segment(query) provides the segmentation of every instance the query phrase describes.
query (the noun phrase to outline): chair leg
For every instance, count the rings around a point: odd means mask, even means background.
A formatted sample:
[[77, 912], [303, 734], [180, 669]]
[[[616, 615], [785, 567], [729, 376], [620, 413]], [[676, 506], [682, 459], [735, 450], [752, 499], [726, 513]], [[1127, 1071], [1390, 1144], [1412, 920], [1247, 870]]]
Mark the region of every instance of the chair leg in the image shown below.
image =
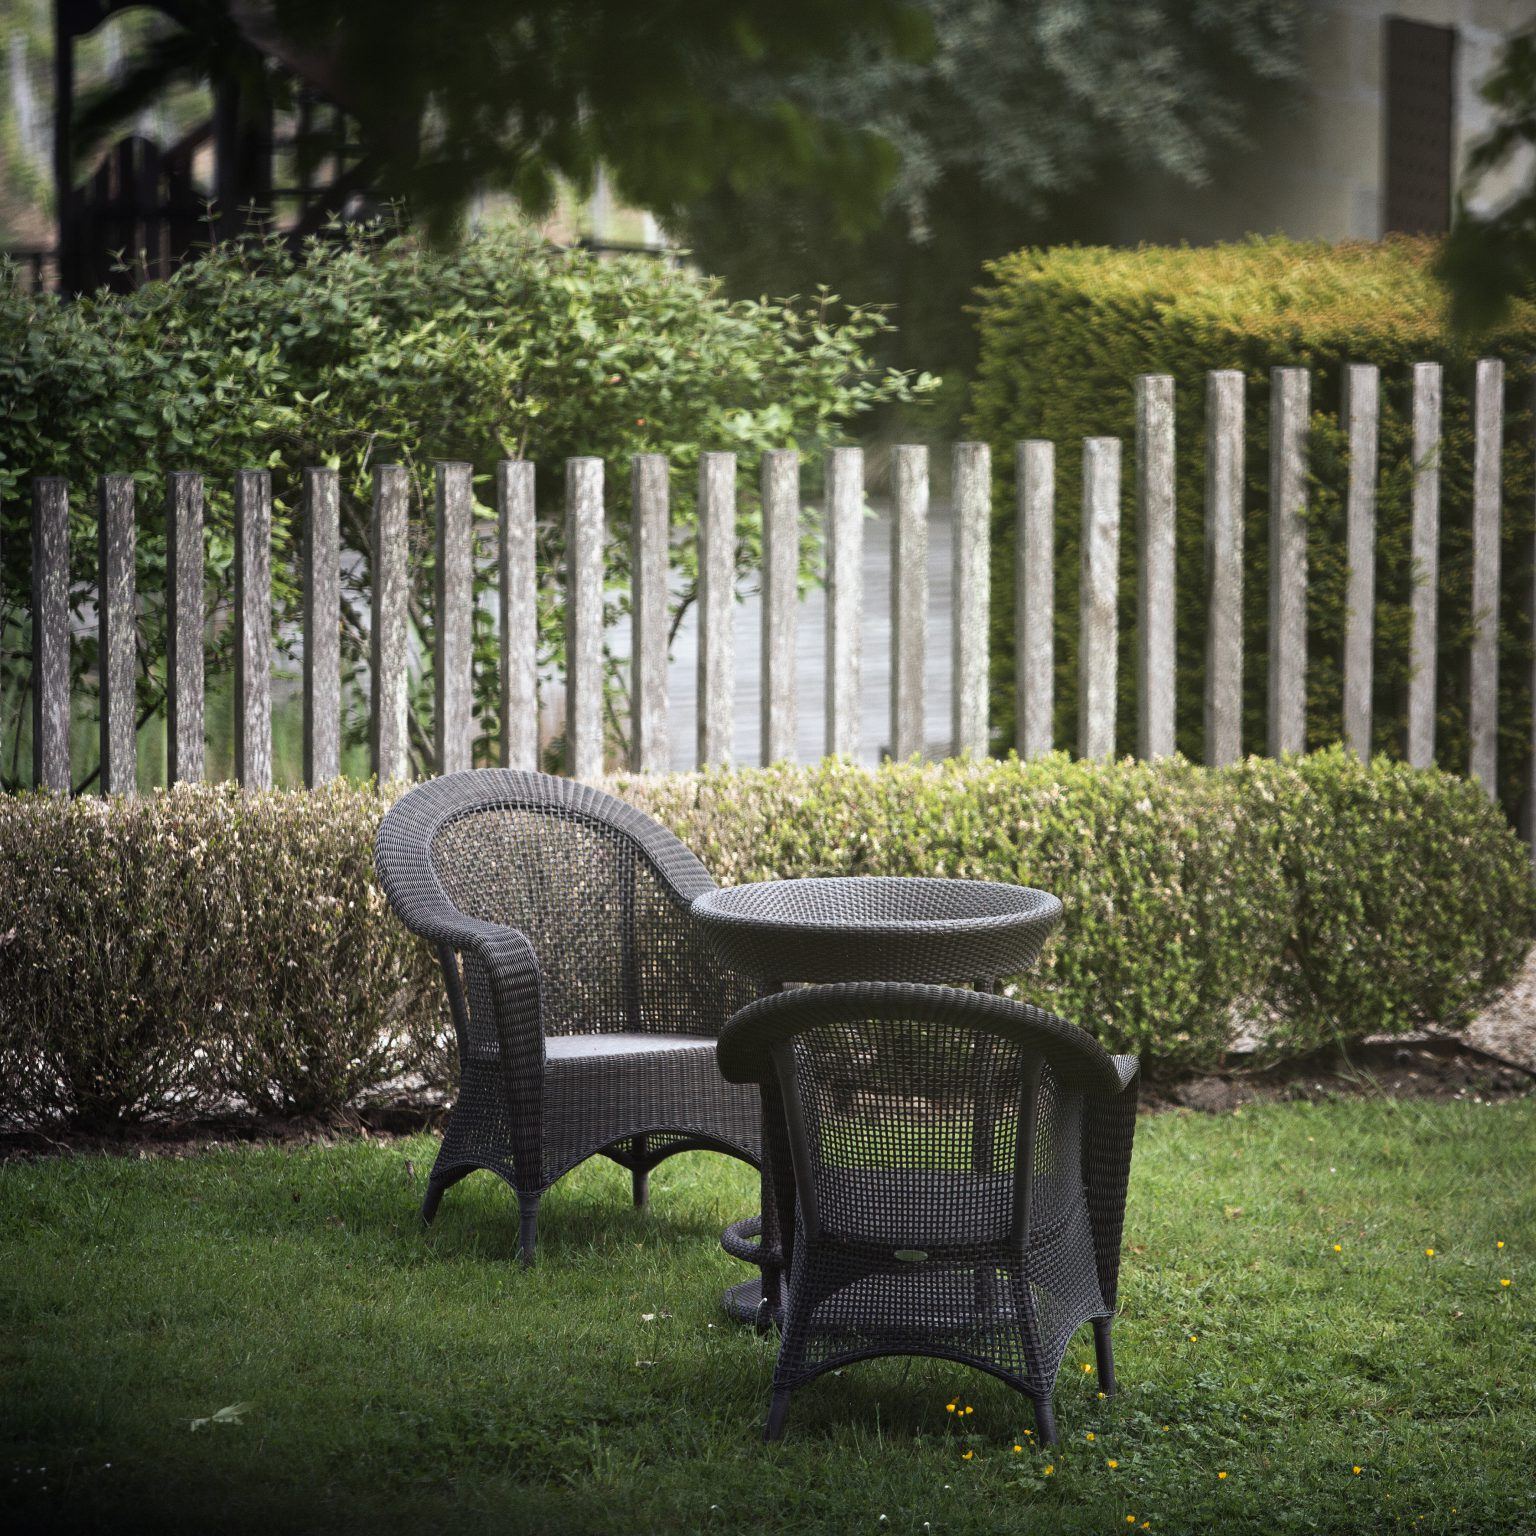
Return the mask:
[[1049, 1396], [1040, 1396], [1032, 1398], [1034, 1409], [1038, 1440], [1041, 1445], [1055, 1445], [1058, 1441], [1056, 1424], [1051, 1401]]
[[1098, 1390], [1108, 1397], [1112, 1397], [1116, 1390], [1116, 1386], [1111, 1331], [1112, 1318], [1093, 1319], [1094, 1338], [1098, 1384]]
[[520, 1218], [520, 1247], [522, 1263], [526, 1266], [533, 1264], [537, 1239], [537, 1219], [541, 1196], [537, 1194], [531, 1195], [518, 1195]]
[[430, 1225], [434, 1219], [446, 1189], [463, 1179], [472, 1169], [460, 1168], [443, 1175], [435, 1174], [430, 1176], [426, 1193], [421, 1208], [421, 1218], [424, 1225]]
[[786, 1387], [773, 1391], [770, 1410], [764, 1432], [764, 1442], [775, 1442], [783, 1438], [789, 1408], [790, 1392]]
[[648, 1138], [642, 1135], [634, 1138], [633, 1153], [636, 1162], [632, 1170], [632, 1181], [633, 1203], [636, 1209], [646, 1209], [649, 1202], [649, 1167], [644, 1161], [648, 1153]]

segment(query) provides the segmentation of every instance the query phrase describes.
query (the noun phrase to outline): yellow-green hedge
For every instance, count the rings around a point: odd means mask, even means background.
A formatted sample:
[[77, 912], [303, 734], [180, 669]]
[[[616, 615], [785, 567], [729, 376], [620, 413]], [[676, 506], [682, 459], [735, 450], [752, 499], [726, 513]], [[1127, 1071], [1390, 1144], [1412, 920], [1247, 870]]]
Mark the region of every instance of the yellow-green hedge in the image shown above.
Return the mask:
[[[613, 787], [687, 841], [722, 882], [828, 873], [949, 875], [1020, 882], [1053, 890], [1066, 904], [1064, 928], [1014, 990], [1076, 1019], [1114, 1048], [1139, 1051], [1154, 1074], [1210, 1067], [1221, 1060], [1236, 1026], [1247, 1023], [1272, 1057], [1301, 1053], [1330, 1040], [1462, 1019], [1525, 955], [1536, 911], [1528, 856], [1495, 806], [1470, 782], [1381, 760], [1367, 766], [1333, 750], [1282, 764], [1257, 759], [1219, 772], [1181, 762], [897, 764], [873, 772], [841, 763], [617, 781]], [[440, 1081], [448, 1067], [441, 987], [433, 956], [390, 913], [372, 873], [372, 838], [387, 801], [370, 786], [337, 784], [316, 793], [185, 786], [131, 800], [0, 795], [0, 1127], [65, 1121], [94, 1126], [229, 1108], [282, 1113], [331, 1112], [406, 1074]]]
[[[1351, 361], [1378, 365], [1382, 386], [1378, 519], [1375, 750], [1400, 753], [1405, 733], [1410, 591], [1411, 367], [1417, 361], [1441, 362], [1445, 370], [1439, 666], [1439, 763], [1456, 772], [1467, 767], [1466, 662], [1471, 629], [1470, 585], [1471, 393], [1475, 355], [1507, 361], [1500, 721], [1501, 789], [1511, 810], [1521, 794], [1529, 748], [1529, 601], [1533, 520], [1529, 357], [1536, 353], [1536, 302], [1521, 303], [1503, 328], [1469, 348], [1450, 335], [1445, 298], [1430, 273], [1433, 242], [1400, 238], [1376, 244], [1330, 245], [1271, 239], [1199, 248], [1025, 250], [993, 264], [979, 307], [981, 357], [968, 424], [970, 435], [999, 444], [1040, 436], [1057, 443], [1057, 740], [1075, 742], [1081, 441], [1091, 435], [1134, 437], [1134, 379], [1144, 372], [1170, 373], [1176, 380], [1178, 508], [1178, 744], [1192, 759], [1203, 757], [1205, 374], [1223, 367], [1247, 376], [1244, 740], [1254, 748], [1265, 743], [1267, 613], [1269, 372], [1278, 365], [1312, 369], [1308, 711], [1308, 745], [1321, 746], [1340, 737], [1345, 561], [1343, 498], [1348, 457], [1339, 418], [1342, 371]], [[999, 453], [994, 550], [993, 720], [1003, 742], [1013, 741], [1013, 467], [1010, 453]], [[1119, 740], [1135, 740], [1133, 629], [1135, 608], [1134, 472], [1128, 456], [1124, 479]]]

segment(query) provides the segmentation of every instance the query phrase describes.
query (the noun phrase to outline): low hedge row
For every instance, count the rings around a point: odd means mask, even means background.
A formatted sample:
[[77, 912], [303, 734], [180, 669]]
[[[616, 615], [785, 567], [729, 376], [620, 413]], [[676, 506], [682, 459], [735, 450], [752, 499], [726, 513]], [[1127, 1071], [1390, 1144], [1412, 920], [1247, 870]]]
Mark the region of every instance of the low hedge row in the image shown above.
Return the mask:
[[[1114, 1048], [1137, 1050], [1157, 1073], [1214, 1066], [1244, 1026], [1273, 1057], [1304, 1052], [1330, 1040], [1461, 1020], [1520, 963], [1536, 921], [1529, 859], [1498, 811], [1472, 783], [1381, 759], [1365, 766], [1336, 750], [1280, 763], [1256, 759], [1223, 771], [1168, 762], [892, 764], [873, 772], [842, 763], [615, 781], [615, 790], [671, 827], [724, 882], [821, 873], [939, 874], [1018, 881], [1059, 893], [1068, 913], [1062, 931], [1018, 991], [1078, 1020]], [[334, 1111], [407, 1074], [443, 1077], [445, 1020], [433, 958], [389, 913], [371, 872], [373, 833], [386, 802], [373, 787], [337, 784], [321, 791], [245, 795], [230, 787], [181, 787], [130, 801], [0, 796], [0, 1121], [13, 1125], [66, 1120], [91, 1127], [230, 1106], [285, 1113]]]

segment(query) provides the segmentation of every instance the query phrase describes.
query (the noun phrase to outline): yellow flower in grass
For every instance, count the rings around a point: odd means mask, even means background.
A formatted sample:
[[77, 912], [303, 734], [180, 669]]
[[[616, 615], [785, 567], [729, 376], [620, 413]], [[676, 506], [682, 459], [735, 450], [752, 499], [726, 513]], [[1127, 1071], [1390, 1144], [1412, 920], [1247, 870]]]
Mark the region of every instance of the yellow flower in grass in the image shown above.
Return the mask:
[[1501, 1287], [1510, 1287], [1512, 1284], [1512, 1279], [1508, 1278], [1501, 1278], [1500, 1283]]
[[1505, 1247], [1505, 1242], [1502, 1240], [1496, 1240], [1496, 1249], [1501, 1250]]
[[1043, 1476], [1049, 1476], [1054, 1475], [1055, 1469], [1054, 1464], [1047, 1464], [1043, 1470]]
[[957, 1404], [953, 1401], [946, 1404], [946, 1411], [952, 1413], [956, 1411]]
[[973, 1406], [967, 1405], [964, 1410], [964, 1414], [969, 1415], [974, 1412]]
[[1091, 1431], [1086, 1433], [1085, 1438], [1088, 1442], [1094, 1442], [1096, 1438], [1095, 1433]]
[[1217, 1473], [1218, 1480], [1226, 1480], [1228, 1477], [1228, 1471], [1222, 1470]]
[[1110, 1469], [1114, 1469], [1118, 1468], [1119, 1464], [1118, 1460], [1114, 1459], [1107, 1459], [1107, 1465]]
[[1193, 1343], [1198, 1341], [1198, 1335], [1193, 1333], [1189, 1335], [1189, 1342]]
[[963, 1454], [962, 1458], [968, 1461], [974, 1458], [975, 1454], [973, 1450], [966, 1450]]
[[1363, 1468], [1357, 1464], [1351, 1467], [1353, 1475], [1361, 1475]]
[[1436, 1254], [1436, 1250], [1431, 1247], [1425, 1249], [1425, 1256], [1432, 1259]]
[[1092, 1370], [1092, 1365], [1087, 1362], [1083, 1362], [1081, 1369], [1086, 1374]]
[[1342, 1253], [1342, 1244], [1336, 1242], [1333, 1246], [1333, 1251], [1336, 1253]]
[[1014, 1444], [1012, 1448], [1014, 1453], [1021, 1453], [1023, 1448], [1021, 1444]]

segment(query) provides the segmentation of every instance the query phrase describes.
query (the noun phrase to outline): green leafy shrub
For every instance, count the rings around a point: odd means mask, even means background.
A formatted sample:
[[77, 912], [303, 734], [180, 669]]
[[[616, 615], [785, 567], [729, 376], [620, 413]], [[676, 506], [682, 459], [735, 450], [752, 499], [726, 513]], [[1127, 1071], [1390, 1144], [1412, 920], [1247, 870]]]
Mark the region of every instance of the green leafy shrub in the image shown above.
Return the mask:
[[[1271, 367], [1297, 365], [1312, 369], [1307, 740], [1314, 747], [1337, 740], [1341, 730], [1347, 452], [1339, 417], [1343, 371], [1352, 362], [1375, 363], [1381, 370], [1374, 750], [1400, 753], [1406, 725], [1411, 589], [1411, 367], [1421, 360], [1444, 365], [1438, 761], [1457, 772], [1467, 764], [1465, 659], [1471, 636], [1471, 402], [1474, 355], [1507, 359], [1501, 666], [1501, 789], [1511, 809], [1521, 794], [1529, 751], [1529, 637], [1520, 620], [1530, 588], [1533, 505], [1527, 360], [1536, 346], [1536, 302], [1521, 303], [1500, 330], [1479, 340], [1475, 353], [1451, 334], [1444, 296], [1431, 273], [1435, 244], [1408, 238], [1340, 247], [1266, 239], [1206, 248], [1114, 250], [1077, 247], [1022, 251], [992, 265], [979, 310], [981, 354], [967, 429], [998, 448], [992, 632], [994, 724], [1005, 742], [1013, 740], [1013, 463], [1001, 446], [1035, 436], [1055, 441], [1057, 454], [1056, 738], [1076, 740], [1081, 441], [1091, 435], [1134, 437], [1134, 379], [1140, 373], [1164, 371], [1176, 379], [1178, 745], [1191, 758], [1203, 757], [1205, 390], [1208, 369], [1238, 369], [1247, 376], [1244, 742], [1255, 749], [1265, 742], [1268, 572], [1268, 428]], [[1134, 476], [1126, 463], [1118, 740], [1135, 740], [1135, 559]]]
[[[1056, 758], [861, 769], [845, 763], [614, 781], [615, 790], [677, 832], [723, 883], [818, 874], [946, 875], [1034, 884], [1062, 897], [1066, 920], [1035, 968], [1011, 989], [1077, 1020], [1114, 1049], [1137, 1051], [1158, 1075], [1218, 1065], [1239, 1028], [1257, 1033], [1272, 1058], [1428, 1022], [1455, 1025], [1521, 961], [1536, 921], [1528, 855], [1479, 788], [1437, 771], [1417, 772], [1382, 759], [1364, 766], [1336, 752], [1210, 771], [1181, 761], [1088, 763]], [[285, 1113], [332, 1111], [407, 1073], [439, 1081], [452, 1070], [440, 981], [432, 954], [391, 915], [372, 874], [372, 838], [386, 801], [371, 787], [334, 785], [318, 793], [183, 787], [130, 801], [0, 796], [0, 1123], [69, 1119], [94, 1126], [231, 1105]]]
[[[344, 667], [365, 664], [371, 476], [376, 465], [398, 461], [411, 471], [413, 624], [425, 624], [432, 609], [434, 550], [429, 517], [434, 460], [473, 463], [482, 515], [489, 516], [495, 462], [516, 455], [538, 463], [540, 572], [557, 571], [563, 553], [563, 463], [568, 456], [597, 455], [608, 460], [608, 586], [616, 604], [628, 587], [629, 457], [643, 451], [672, 455], [675, 521], [689, 522], [700, 450], [815, 449], [840, 437], [848, 422], [879, 401], [912, 398], [912, 380], [873, 364], [866, 345], [887, 326], [880, 312], [832, 301], [728, 301], [711, 279], [643, 256], [610, 261], [553, 248], [509, 226], [478, 236], [450, 253], [352, 231], [291, 252], [279, 242], [223, 244], [165, 281], [69, 302], [28, 292], [0, 266], [0, 628], [22, 614], [27, 590], [31, 477], [62, 474], [71, 480], [71, 548], [75, 579], [89, 583], [95, 568], [94, 486], [101, 472], [132, 472], [137, 488], [139, 588], [163, 592], [165, 473], [180, 468], [206, 475], [210, 606], [226, 605], [232, 588], [232, 477], [239, 468], [268, 467], [274, 476], [274, 599], [280, 621], [296, 612], [300, 469], [325, 464], [340, 469], [342, 548], [362, 558], [343, 560]], [[476, 711], [485, 735], [496, 737], [499, 687], [489, 608], [476, 606]], [[0, 716], [12, 730], [27, 677], [25, 651], [6, 656]], [[557, 590], [543, 585], [540, 641], [546, 660], [564, 647]], [[750, 472], [743, 474], [742, 562], [754, 562], [760, 542]], [[141, 614], [141, 653], [157, 661], [165, 656], [163, 609], [156, 602]], [[94, 687], [94, 636], [75, 646], [76, 687]], [[694, 541], [678, 540], [679, 602], [690, 596]], [[141, 708], [153, 708], [164, 681], [156, 670], [144, 675]], [[490, 547], [477, 552], [477, 580], [483, 592], [495, 579]], [[214, 627], [212, 666], [225, 664], [229, 626]], [[22, 778], [7, 754], [0, 772], [13, 788]], [[417, 680], [420, 710], [431, 697], [429, 672]]]
[[1234, 772], [1243, 799], [1275, 808], [1284, 878], [1292, 901], [1291, 936], [1273, 979], [1273, 999], [1283, 1018], [1284, 1046], [1302, 1052], [1336, 1039], [1462, 1021], [1486, 994], [1491, 979], [1506, 976], [1522, 961], [1536, 918], [1530, 861], [1496, 804], [1472, 781], [1379, 758], [1368, 766], [1340, 747], [1282, 763], [1255, 757]]
[[0, 795], [0, 1090], [6, 1120], [62, 1118], [98, 1128], [169, 1113], [206, 1111], [238, 1098], [249, 1109], [293, 1113], [332, 1111], [418, 1064], [430, 1053], [443, 1026], [440, 980], [432, 956], [389, 915], [372, 871], [372, 837], [384, 805], [374, 790], [337, 784], [317, 792], [244, 794], [230, 786], [182, 786], [133, 800]]

